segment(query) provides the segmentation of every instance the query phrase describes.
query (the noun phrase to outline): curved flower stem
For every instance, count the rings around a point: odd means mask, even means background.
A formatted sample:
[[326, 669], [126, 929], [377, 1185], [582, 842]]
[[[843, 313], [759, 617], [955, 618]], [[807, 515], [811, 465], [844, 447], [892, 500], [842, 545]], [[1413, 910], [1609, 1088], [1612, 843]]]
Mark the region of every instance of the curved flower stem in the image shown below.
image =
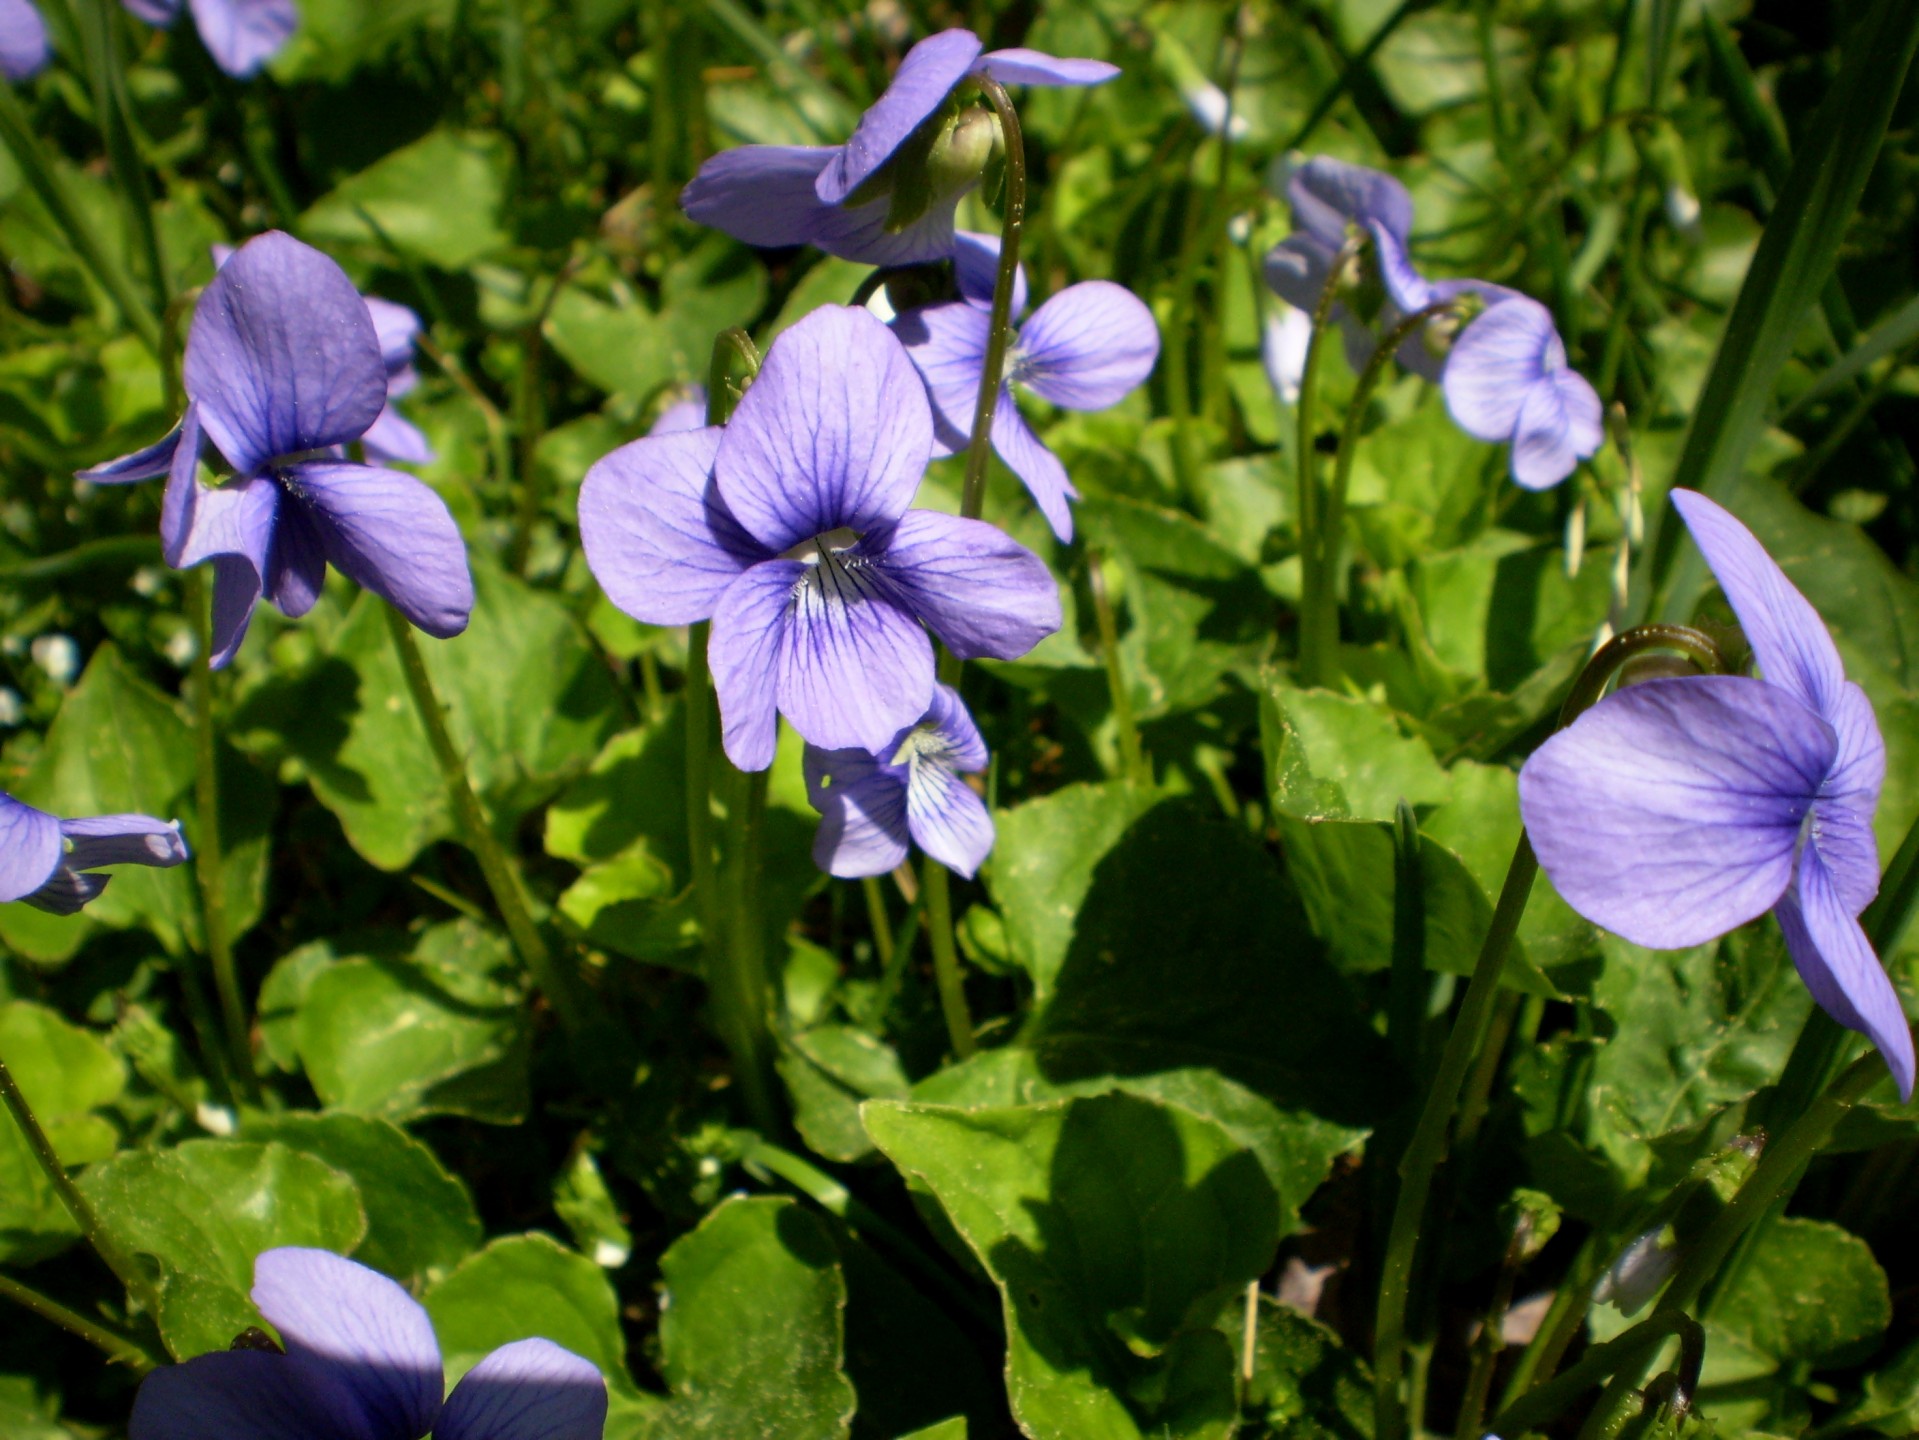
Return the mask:
[[7, 1299], [47, 1321], [90, 1343], [114, 1360], [127, 1365], [142, 1375], [165, 1361], [133, 1340], [86, 1317], [11, 1277], [0, 1274], [0, 1298]]
[[1005, 200], [989, 334], [967, 457], [961, 509], [962, 517], [977, 518], [982, 514], [994, 415], [1000, 397], [1011, 324], [1011, 310], [1026, 203], [1026, 165], [1020, 121], [1004, 86], [983, 75], [977, 81], [1000, 121], [1005, 147]]
[[864, 898], [876, 956], [882, 970], [890, 969], [895, 951], [895, 941], [887, 911], [879, 876], [866, 876], [860, 882]]
[[1539, 1428], [1561, 1413], [1586, 1390], [1636, 1359], [1642, 1359], [1667, 1339], [1696, 1324], [1682, 1313], [1657, 1313], [1609, 1341], [1590, 1347], [1579, 1362], [1548, 1383], [1537, 1387], [1502, 1411], [1494, 1422], [1496, 1433], [1502, 1433], [1511, 1426], [1516, 1434]]
[[71, 1179], [5, 1062], [0, 1057], [0, 1095], [62, 1203], [90, 1245], [131, 1295], [151, 1316], [159, 1313], [159, 1295], [136, 1260], [121, 1250], [102, 1225], [96, 1212]]
[[1142, 746], [1129, 687], [1119, 652], [1116, 622], [1106, 584], [1104, 571], [1105, 555], [1095, 547], [1088, 550], [1086, 557], [1088, 582], [1094, 604], [1102, 657], [1107, 677], [1124, 777], [1134, 786], [1149, 787], [1153, 779]]
[[956, 1058], [964, 1061], [978, 1052], [973, 1023], [963, 989], [963, 978], [954, 938], [950, 894], [950, 879], [948, 870], [929, 857], [924, 861], [922, 886], [926, 904], [927, 926], [934, 957], [936, 983], [949, 1039]]
[[1357, 236], [1349, 237], [1334, 256], [1315, 308], [1302, 371], [1296, 411], [1296, 461], [1297, 467], [1296, 522], [1302, 571], [1302, 608], [1298, 660], [1300, 683], [1307, 688], [1323, 684], [1325, 657], [1320, 653], [1324, 626], [1306, 609], [1323, 590], [1318, 576], [1326, 543], [1316, 471], [1313, 427], [1321, 360], [1331, 315], [1343, 279], [1363, 244]]
[[774, 998], [766, 967], [764, 918], [760, 901], [764, 827], [769, 771], [732, 772], [736, 788], [729, 810], [726, 889], [728, 902], [717, 921], [723, 943], [708, 946], [708, 987], [721, 1035], [731, 1053], [748, 1113], [761, 1134], [776, 1135], [780, 1125], [773, 1069], [774, 1041], [770, 1019]]
[[722, 331], [715, 337], [709, 362], [707, 424], [724, 425], [730, 418], [744, 387], [737, 394], [731, 387], [732, 361], [737, 360], [745, 373], [745, 384], [757, 377], [763, 362], [761, 352], [746, 330], [735, 325]]
[[448, 729], [444, 707], [437, 694], [409, 622], [398, 611], [382, 602], [390, 633], [412, 699], [424, 727], [463, 838], [477, 860], [513, 944], [534, 981], [547, 996], [568, 1031], [580, 1036], [596, 1029], [594, 1003], [581, 979], [558, 963], [536, 927], [520, 881], [490, 825], [469, 780], [464, 761]]

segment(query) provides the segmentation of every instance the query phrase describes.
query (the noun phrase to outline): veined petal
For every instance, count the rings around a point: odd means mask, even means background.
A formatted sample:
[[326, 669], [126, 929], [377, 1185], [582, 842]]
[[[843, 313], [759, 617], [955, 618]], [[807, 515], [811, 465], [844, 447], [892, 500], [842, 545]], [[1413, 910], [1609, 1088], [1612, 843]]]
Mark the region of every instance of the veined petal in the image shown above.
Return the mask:
[[[959, 231], [955, 234], [952, 254], [956, 282], [962, 298], [969, 303], [990, 310], [997, 281], [1000, 241], [997, 235], [980, 232]], [[1024, 312], [1028, 302], [1028, 288], [1024, 263], [1016, 265], [1010, 315], [1016, 321]]]
[[933, 698], [926, 717], [946, 745], [950, 762], [956, 770], [969, 773], [985, 771], [990, 763], [990, 754], [977, 726], [957, 690], [943, 682], [935, 685]]
[[[917, 509], [903, 517], [879, 562], [890, 586], [959, 658], [1016, 659], [1059, 628], [1062, 617], [1056, 582], [1041, 559], [988, 523]], [[915, 719], [925, 708], [924, 692], [919, 707], [908, 719]]]
[[[140, 450], [77, 473], [76, 479], [98, 484], [128, 483], [147, 480], [168, 474], [182, 436], [184, 420], [156, 442]], [[0, 0], [0, 6], [9, 3], [25, 3], [25, 0]]]
[[417, 313], [407, 306], [376, 296], [367, 295], [362, 298], [373, 324], [382, 361], [389, 377], [411, 365], [417, 337], [422, 327]]
[[1512, 477], [1523, 489], [1540, 490], [1560, 483], [1576, 468], [1578, 461], [1596, 452], [1603, 436], [1600, 400], [1588, 381], [1568, 368], [1545, 373], [1525, 394], [1514, 431], [1511, 464]]
[[63, 861], [71, 870], [86, 871], [109, 865], [134, 864], [163, 868], [181, 863], [190, 857], [177, 821], [166, 822], [147, 815], [126, 813], [63, 820], [58, 823], [61, 835], [71, 847]]
[[1364, 226], [1376, 221], [1403, 246], [1410, 235], [1413, 215], [1410, 196], [1404, 186], [1389, 174], [1319, 155], [1296, 169], [1288, 182], [1287, 193], [1295, 225], [1311, 234], [1331, 251], [1342, 245], [1348, 221]]
[[262, 575], [249, 558], [232, 555], [217, 555], [212, 560], [213, 582], [211, 602], [211, 646], [209, 660], [211, 668], [221, 669], [230, 662], [243, 642], [262, 590]]
[[1796, 878], [1776, 908], [1794, 963], [1817, 1003], [1840, 1024], [1866, 1035], [1884, 1056], [1898, 1084], [1903, 1102], [1912, 1098], [1916, 1060], [1909, 1026], [1893, 985], [1849, 906], [1841, 898], [1833, 877], [1816, 849], [1810, 846], [1804, 851]]
[[178, 569], [182, 563], [180, 557], [187, 545], [198, 498], [205, 487], [200, 484], [198, 476], [204, 436], [199, 426], [197, 407], [189, 403], [178, 428], [178, 435], [167, 470], [168, 482], [163, 493], [160, 526], [163, 559]]
[[604, 1379], [594, 1364], [546, 1339], [535, 1338], [504, 1345], [484, 1358], [457, 1383], [434, 1431], [434, 1440], [602, 1440], [607, 1410], [607, 1393]]
[[288, 504], [308, 504], [329, 563], [349, 577], [388, 601], [419, 629], [440, 639], [463, 632], [475, 600], [463, 538], [443, 499], [422, 481], [401, 472], [348, 463], [310, 462], [288, 467], [282, 475], [291, 493]]
[[0, 792], [0, 901], [19, 901], [37, 890], [52, 876], [64, 856], [60, 822], [56, 817]]
[[322, 253], [276, 230], [250, 240], [214, 275], [195, 309], [186, 349], [183, 381], [205, 431], [238, 474], [250, 475], [272, 460], [355, 440], [370, 426], [386, 403], [386, 378], [373, 322], [361, 297], [340, 267]]
[[1084, 87], [1106, 83], [1120, 74], [1120, 68], [1107, 62], [1085, 58], [1060, 58], [1029, 49], [1015, 47], [985, 53], [972, 66], [973, 73], [984, 74], [1004, 85], [1018, 84], [1047, 87]]
[[1079, 498], [1063, 464], [1040, 439], [1020, 412], [1013, 396], [1003, 389], [993, 417], [991, 436], [994, 450], [1022, 481], [1059, 541], [1070, 544], [1074, 531], [1070, 500]]
[[1545, 354], [1556, 338], [1550, 313], [1536, 302], [1521, 297], [1492, 307], [1473, 320], [1456, 339], [1444, 369], [1442, 386], [1448, 409], [1456, 423], [1472, 437], [1495, 444], [1512, 441], [1527, 395], [1546, 372]]
[[720, 495], [748, 533], [774, 553], [841, 527], [861, 532], [895, 521], [907, 508], [931, 457], [933, 428], [925, 386], [901, 344], [881, 321], [864, 309], [828, 305], [812, 312], [773, 342], [759, 374], [724, 429], [713, 467]]
[[162, 504], [163, 555], [174, 568], [185, 569], [211, 559], [214, 569], [212, 661], [216, 668], [227, 663], [240, 645], [269, 570], [282, 495], [277, 482], [263, 475], [218, 486], [205, 486], [196, 478], [182, 478], [183, 467], [177, 463]]
[[294, 0], [189, 0], [199, 34], [219, 67], [229, 75], [242, 79], [251, 77], [281, 49], [297, 28], [299, 16]]
[[1563, 897], [1583, 916], [1629, 940], [1656, 948], [1681, 948], [1715, 938], [1770, 908], [1790, 883], [1800, 831], [1837, 745], [1831, 727], [1786, 692], [1753, 679], [1719, 676], [1651, 680], [1614, 693], [1538, 748], [1518, 780], [1522, 816], [1541, 864]]
[[[923, 380], [932, 411], [935, 454], [957, 454], [967, 448], [991, 329], [989, 312], [966, 302], [949, 302], [906, 310], [890, 324]], [[1003, 392], [1002, 405], [1010, 402]]]
[[751, 145], [726, 150], [709, 158], [682, 191], [681, 205], [691, 220], [720, 230], [749, 245], [772, 248], [813, 243], [815, 230], [830, 208], [815, 195], [815, 183], [826, 163], [839, 153], [835, 148]]
[[703, 427], [648, 436], [612, 451], [589, 468], [579, 494], [579, 526], [589, 566], [609, 598], [626, 613], [654, 624], [686, 624], [711, 617], [725, 588], [750, 565], [770, 555], [741, 529], [721, 500], [711, 474], [722, 428]]
[[[1451, 335], [1441, 340], [1431, 329], [1432, 320], [1408, 337], [1400, 345], [1396, 358], [1403, 367], [1434, 384], [1440, 383], [1450, 351]], [[1427, 297], [1418, 309], [1470, 294], [1479, 296], [1489, 307], [1517, 297], [1518, 292], [1490, 282], [1465, 278], [1435, 281], [1425, 284]], [[1379, 317], [1380, 330], [1384, 333], [1396, 327], [1409, 312], [1389, 302]]]
[[274, 539], [263, 580], [266, 597], [289, 618], [300, 618], [312, 609], [323, 591], [326, 567], [325, 546], [317, 518], [308, 506], [284, 500], [279, 510]]
[[1334, 251], [1310, 235], [1296, 233], [1276, 245], [1266, 256], [1263, 267], [1268, 286], [1289, 304], [1304, 312], [1310, 322], [1330, 273]]
[[812, 856], [822, 871], [840, 878], [859, 878], [887, 874], [908, 857], [905, 777], [889, 767], [882, 767], [872, 754], [858, 747], [829, 751], [808, 745], [805, 756], [810, 801], [822, 817], [813, 845]]
[[1838, 737], [1838, 754], [1815, 806], [1811, 844], [1819, 849], [1844, 903], [1855, 916], [1877, 895], [1880, 881], [1879, 853], [1872, 826], [1886, 767], [1886, 750], [1869, 700], [1857, 684], [1847, 681], [1839, 688], [1827, 717]]
[[1696, 492], [1678, 488], [1670, 494], [1737, 617], [1765, 679], [1787, 689], [1830, 721], [1845, 677], [1837, 650], [1820, 616], [1743, 524], [1717, 503]]
[[397, 411], [390, 400], [360, 439], [362, 452], [369, 464], [382, 465], [393, 463], [424, 465], [432, 463], [436, 455], [423, 432]]
[[743, 771], [761, 771], [772, 764], [776, 748], [779, 658], [790, 619], [794, 591], [806, 568], [799, 560], [775, 559], [756, 564], [737, 577], [722, 594], [713, 616], [709, 642], [709, 662], [721, 715], [725, 754]]
[[857, 550], [823, 555], [817, 564], [806, 566], [793, 589], [789, 618], [779, 641], [777, 705], [805, 740], [828, 750], [857, 746], [876, 751], [925, 713], [935, 683], [932, 644], [916, 617], [900, 607], [877, 566]]
[[353, 1261], [318, 1249], [284, 1247], [265, 1251], [256, 1258], [251, 1299], [280, 1334], [289, 1358], [302, 1357], [322, 1365], [354, 1394], [378, 1437], [423, 1437], [440, 1413], [444, 1382], [439, 1346], [426, 1311], [393, 1280]]
[[0, 0], [0, 77], [11, 82], [20, 82], [31, 78], [45, 67], [50, 57], [50, 44], [44, 21], [30, 0]]
[[1020, 329], [1010, 377], [1057, 406], [1092, 411], [1114, 405], [1145, 381], [1157, 360], [1161, 340], [1150, 309], [1127, 289], [1111, 282], [1096, 280], [1074, 284], [1047, 300]]
[[958, 874], [971, 879], [992, 848], [995, 837], [994, 823], [981, 798], [948, 766], [930, 762], [912, 764], [906, 795], [907, 826], [912, 838], [922, 851]]
[[391, 1440], [392, 1430], [377, 1430], [360, 1408], [357, 1396], [327, 1366], [297, 1355], [247, 1349], [217, 1352], [156, 1369], [145, 1378], [136, 1397], [128, 1427], [129, 1440]]
[[939, 109], [951, 92], [968, 73], [983, 44], [970, 30], [950, 29], [919, 42], [907, 53], [886, 92], [863, 114], [851, 138], [827, 163], [816, 181], [816, 197], [827, 205], [839, 205], [882, 166], [916, 129]]
[[859, 263], [885, 267], [932, 263], [949, 257], [953, 247], [956, 208], [961, 198], [978, 182], [972, 180], [960, 188], [933, 200], [919, 217], [897, 232], [886, 229], [890, 200], [884, 197], [860, 205], [822, 206], [811, 220], [811, 243], [830, 254]]

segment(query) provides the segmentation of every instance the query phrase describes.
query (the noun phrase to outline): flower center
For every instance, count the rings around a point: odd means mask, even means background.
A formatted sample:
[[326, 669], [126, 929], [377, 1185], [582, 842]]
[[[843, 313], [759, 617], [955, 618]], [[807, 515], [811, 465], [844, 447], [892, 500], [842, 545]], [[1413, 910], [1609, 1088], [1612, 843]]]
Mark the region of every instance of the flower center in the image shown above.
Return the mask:
[[782, 558], [797, 560], [809, 565], [818, 566], [823, 560], [844, 564], [838, 557], [855, 546], [862, 537], [860, 533], [848, 527], [840, 527], [831, 531], [809, 537], [783, 553]]

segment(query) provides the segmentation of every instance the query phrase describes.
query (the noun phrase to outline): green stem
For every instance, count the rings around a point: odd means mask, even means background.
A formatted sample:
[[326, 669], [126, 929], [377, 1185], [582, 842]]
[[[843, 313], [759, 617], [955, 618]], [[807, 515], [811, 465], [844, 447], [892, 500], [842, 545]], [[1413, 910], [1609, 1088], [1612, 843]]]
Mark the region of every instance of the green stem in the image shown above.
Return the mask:
[[729, 419], [741, 393], [732, 388], [731, 375], [733, 360], [738, 359], [749, 382], [758, 375], [763, 362], [761, 353], [749, 333], [737, 325], [721, 331], [715, 338], [709, 362], [707, 424], [724, 425]]
[[1607, 1342], [1590, 1347], [1579, 1362], [1548, 1383], [1536, 1387], [1504, 1409], [1493, 1423], [1494, 1433], [1518, 1435], [1539, 1428], [1561, 1413], [1590, 1387], [1638, 1359], [1642, 1359], [1693, 1322], [1685, 1314], [1660, 1311]]
[[79, 7], [83, 47], [99, 126], [115, 180], [148, 270], [157, 314], [165, 312], [170, 302], [169, 286], [153, 216], [153, 199], [146, 172], [133, 141], [130, 107], [121, 66], [117, 64], [113, 41], [116, 6], [110, 8], [106, 0], [83, 0]]
[[1425, 967], [1425, 920], [1420, 838], [1413, 807], [1403, 798], [1397, 803], [1394, 830], [1394, 905], [1387, 1030], [1389, 1044], [1408, 1076], [1417, 1080], [1423, 1070], [1420, 1052], [1429, 991]]
[[445, 713], [408, 620], [390, 606], [384, 606], [389, 632], [404, 673], [408, 690], [424, 727], [463, 838], [477, 860], [508, 934], [533, 980], [546, 995], [569, 1032], [580, 1036], [595, 1029], [595, 1002], [579, 977], [558, 963], [536, 927], [518, 877], [490, 825], [469, 780], [463, 759], [450, 733]]
[[956, 1058], [966, 1060], [978, 1052], [973, 1023], [964, 992], [961, 965], [954, 940], [948, 871], [928, 856], [922, 867], [922, 888], [926, 904], [926, 922], [934, 956], [936, 984], [950, 1043]]
[[[1318, 574], [1324, 542], [1313, 432], [1320, 367], [1331, 313], [1346, 275], [1362, 244], [1357, 236], [1349, 238], [1335, 255], [1315, 307], [1296, 406], [1297, 524], [1302, 573], [1302, 612], [1322, 592]], [[1323, 683], [1325, 660], [1320, 653], [1323, 627], [1311, 613], [1302, 613], [1299, 640], [1299, 675], [1302, 686], [1310, 688]]]
[[1119, 650], [1116, 622], [1104, 574], [1105, 557], [1097, 548], [1087, 553], [1087, 571], [1118, 738], [1123, 774], [1130, 783], [1143, 788], [1151, 786], [1152, 776], [1144, 754], [1130, 691]]
[[159, 1296], [136, 1260], [122, 1251], [102, 1225], [96, 1213], [67, 1172], [5, 1062], [0, 1057], [0, 1095], [62, 1203], [86, 1240], [132, 1296], [151, 1316], [159, 1314]]
[[862, 879], [861, 884], [872, 934], [876, 957], [883, 971], [891, 966], [895, 950], [894, 939], [879, 878], [869, 875]]
[[727, 907], [718, 921], [725, 943], [709, 949], [708, 984], [719, 1030], [732, 1055], [749, 1115], [762, 1134], [773, 1135], [780, 1126], [772, 1066], [774, 1046], [770, 1017], [774, 1001], [766, 964], [764, 924], [760, 896], [768, 770], [748, 773], [733, 771], [739, 789], [729, 815]]
[[720, 947], [720, 899], [717, 887], [711, 798], [714, 701], [707, 656], [709, 623], [702, 621], [689, 627], [683, 697], [686, 745], [685, 772], [689, 857], [695, 904], [701, 927], [702, 941], [711, 964]]
[[164, 1362], [162, 1358], [151, 1353], [135, 1341], [95, 1322], [11, 1277], [0, 1275], [0, 1296], [95, 1346], [112, 1359], [126, 1365], [143, 1374]]
[[982, 513], [991, 446], [992, 421], [1001, 395], [1005, 359], [1010, 337], [1012, 296], [1018, 268], [1019, 251], [1026, 206], [1027, 181], [1023, 136], [1018, 116], [1003, 85], [984, 75], [977, 80], [1000, 121], [1005, 148], [1005, 193], [999, 252], [987, 347], [978, 392], [966, 463], [960, 514], [977, 519]]

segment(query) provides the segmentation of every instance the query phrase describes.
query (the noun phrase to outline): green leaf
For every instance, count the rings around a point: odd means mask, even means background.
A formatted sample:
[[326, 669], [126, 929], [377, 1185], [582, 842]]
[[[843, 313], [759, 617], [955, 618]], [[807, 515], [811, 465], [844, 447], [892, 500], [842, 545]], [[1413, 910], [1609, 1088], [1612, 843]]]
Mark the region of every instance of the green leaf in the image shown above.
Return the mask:
[[1299, 691], [1271, 681], [1260, 695], [1260, 724], [1269, 795], [1275, 811], [1304, 820], [1327, 818], [1391, 821], [1401, 798], [1416, 806], [1437, 804], [1451, 797], [1451, 782], [1424, 740], [1403, 735], [1392, 717], [1368, 702], [1321, 691]]
[[[52, 1010], [21, 1000], [0, 1007], [0, 1054], [63, 1164], [71, 1168], [105, 1159], [117, 1149], [118, 1133], [108, 1120], [93, 1112], [118, 1100], [126, 1085], [126, 1068], [98, 1037], [69, 1023]], [[63, 1250], [78, 1232], [10, 1113], [0, 1111], [0, 1258], [12, 1264], [29, 1264]]]
[[[1244, 1410], [1261, 1417], [1272, 1440], [1367, 1440], [1373, 1433], [1373, 1380], [1362, 1360], [1350, 1352], [1331, 1329], [1262, 1295], [1257, 1315], [1253, 1376], [1245, 1391]], [[1243, 1324], [1241, 1307], [1229, 1306], [1224, 1317], [1230, 1326]]]
[[405, 256], [455, 272], [506, 246], [509, 237], [501, 222], [512, 165], [512, 152], [504, 137], [483, 132], [436, 130], [352, 175], [311, 206], [299, 220], [299, 232], [310, 242], [385, 251], [389, 243]]
[[632, 1237], [605, 1182], [592, 1149], [581, 1146], [554, 1184], [554, 1208], [573, 1237], [576, 1245], [603, 1269], [616, 1269], [625, 1264], [632, 1251]]
[[546, 812], [544, 839], [547, 853], [585, 867], [612, 859], [639, 847], [667, 867], [670, 876], [687, 876], [685, 773], [686, 744], [683, 711], [678, 696], [673, 696], [661, 718], [610, 738], [585, 772], [556, 797]]
[[270, 61], [269, 70], [282, 84], [304, 79], [342, 84], [358, 69], [401, 48], [403, 42], [422, 29], [446, 29], [457, 10], [457, 0], [301, 0], [299, 26], [286, 46]]
[[795, 1440], [835, 1440], [848, 1434], [856, 1397], [843, 1367], [846, 1284], [831, 1236], [822, 1223], [789, 1198], [735, 1197], [723, 1203], [660, 1258], [663, 1283], [661, 1330], [662, 1369], [675, 1394], [650, 1431], [650, 1440], [713, 1435], [775, 1434]]
[[1867, 1354], [1891, 1321], [1888, 1281], [1865, 1242], [1835, 1225], [1803, 1218], [1780, 1218], [1767, 1225], [1730, 1286], [1715, 1300], [1707, 1318], [1706, 1364], [1701, 1379], [1709, 1385], [1753, 1379], [1797, 1362], [1823, 1366], [1846, 1364]]
[[448, 1171], [430, 1149], [386, 1120], [355, 1115], [291, 1112], [277, 1116], [248, 1118], [239, 1138], [252, 1141], [274, 1141], [324, 1162], [356, 1182], [367, 1218], [367, 1232], [353, 1258], [407, 1285], [437, 1280], [479, 1246], [483, 1231], [466, 1185]]
[[[23, 1375], [0, 1375], [0, 1432], [13, 1440], [75, 1440], [75, 1432], [59, 1423], [57, 1417], [60, 1408], [56, 1400], [43, 1399], [34, 1377]], [[959, 1440], [964, 1440], [963, 1420]]]
[[910, 1086], [896, 1050], [877, 1037], [852, 1025], [818, 1024], [792, 1037], [778, 1058], [778, 1068], [794, 1101], [794, 1125], [813, 1153], [847, 1164], [872, 1154], [872, 1147], [859, 1118], [859, 1106], [865, 1099], [903, 1097]]
[[321, 1161], [278, 1144], [196, 1138], [164, 1151], [127, 1151], [86, 1172], [79, 1183], [104, 1224], [122, 1247], [157, 1260], [161, 1275], [160, 1333], [179, 1359], [226, 1348], [238, 1333], [262, 1322], [249, 1299], [255, 1257], [265, 1249], [293, 1245], [350, 1253], [367, 1232], [367, 1219], [353, 1181]]
[[965, 1110], [875, 1100], [864, 1111], [872, 1139], [906, 1175], [929, 1189], [1001, 1291], [1008, 1332], [1008, 1390], [1015, 1416], [1033, 1440], [1132, 1440], [1136, 1437], [1227, 1437], [1236, 1422], [1233, 1346], [1209, 1325], [1224, 1301], [1265, 1271], [1276, 1247], [1278, 1200], [1258, 1161], [1216, 1124], [1185, 1111], [1123, 1094], [1014, 1108]]

